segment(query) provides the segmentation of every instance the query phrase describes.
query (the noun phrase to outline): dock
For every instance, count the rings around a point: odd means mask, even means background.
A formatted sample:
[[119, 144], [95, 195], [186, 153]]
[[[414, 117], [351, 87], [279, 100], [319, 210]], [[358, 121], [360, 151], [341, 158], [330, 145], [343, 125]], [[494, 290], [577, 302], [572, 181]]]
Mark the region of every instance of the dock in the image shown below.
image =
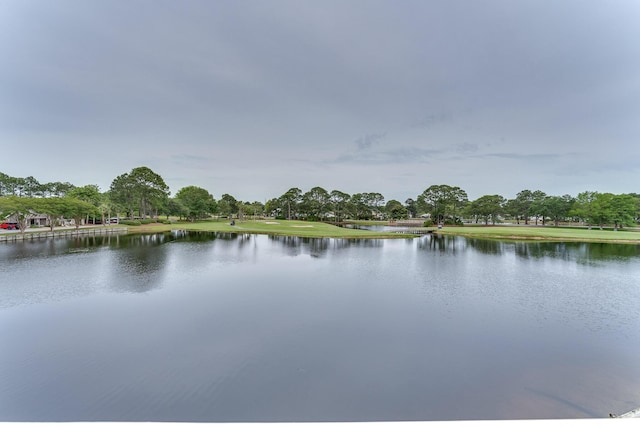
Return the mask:
[[411, 229], [407, 229], [403, 230], [391, 231], [391, 233], [399, 234], [414, 235], [419, 235], [434, 234], [435, 230], [429, 229], [427, 230], [423, 229], [409, 230]]
[[109, 228], [102, 228], [96, 227], [94, 228], [85, 228], [73, 229], [38, 231], [27, 231], [24, 233], [17, 232], [5, 233], [0, 234], [0, 243], [14, 242], [32, 240], [37, 240], [53, 238], [62, 238], [86, 236], [97, 236], [117, 234], [123, 234], [128, 232], [127, 227]]

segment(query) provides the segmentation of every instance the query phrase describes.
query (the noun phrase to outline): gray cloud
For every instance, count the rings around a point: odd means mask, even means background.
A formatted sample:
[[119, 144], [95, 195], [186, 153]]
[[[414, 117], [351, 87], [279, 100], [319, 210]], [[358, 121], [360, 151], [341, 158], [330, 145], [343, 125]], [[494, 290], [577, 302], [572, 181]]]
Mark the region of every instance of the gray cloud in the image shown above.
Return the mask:
[[368, 150], [372, 148], [376, 145], [380, 143], [383, 138], [384, 140], [386, 133], [380, 134], [367, 134], [357, 139], [355, 142], [357, 150], [360, 151]]
[[[116, 176], [142, 164], [156, 169], [176, 191], [191, 180], [215, 193], [236, 193], [239, 198], [268, 198], [293, 186], [357, 187], [362, 182], [378, 183], [381, 191], [421, 192], [430, 183], [450, 182], [478, 195], [546, 185], [546, 192], [570, 193], [593, 186], [615, 192], [636, 191], [639, 171], [627, 159], [638, 159], [640, 127], [640, 36], [638, 3], [621, 0], [608, 2], [561, 0], [549, 4], [534, 0], [437, 0], [428, 2], [415, 0], [275, 0], [267, 2], [256, 0], [138, 0], [129, 2], [62, 0], [23, 0], [3, 3], [0, 20], [0, 104], [0, 142], [30, 147], [28, 159], [14, 158], [0, 169], [12, 175], [106, 185]], [[545, 178], [541, 172], [556, 177], [565, 172], [563, 180]], [[363, 129], [387, 130], [362, 134]], [[96, 146], [103, 152], [92, 156]]]

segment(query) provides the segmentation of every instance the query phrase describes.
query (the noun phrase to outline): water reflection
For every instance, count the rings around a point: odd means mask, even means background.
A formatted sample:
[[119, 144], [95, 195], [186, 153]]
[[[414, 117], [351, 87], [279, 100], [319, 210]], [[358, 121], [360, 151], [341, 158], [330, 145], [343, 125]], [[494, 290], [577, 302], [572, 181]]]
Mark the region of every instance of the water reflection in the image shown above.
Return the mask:
[[524, 259], [532, 259], [553, 258], [581, 264], [596, 265], [611, 261], [626, 262], [640, 257], [640, 245], [574, 242], [544, 242], [522, 241], [503, 241], [487, 239], [479, 239], [433, 234], [420, 238], [417, 245], [419, 249], [451, 254], [471, 248], [479, 253], [493, 255], [502, 255], [513, 253]]
[[288, 236], [268, 236], [269, 241], [282, 245], [283, 253], [289, 256], [294, 257], [302, 255], [308, 255], [315, 258], [322, 258], [326, 256], [329, 251], [359, 247], [380, 248], [384, 246], [384, 240], [378, 239], [344, 239], [322, 238], [312, 238]]
[[467, 244], [465, 240], [455, 236], [451, 236], [435, 234], [429, 234], [418, 239], [418, 248], [422, 250], [445, 254], [454, 254], [460, 250], [464, 250]]
[[638, 311], [640, 259], [636, 248], [606, 245], [504, 242], [431, 235], [415, 239], [387, 240], [322, 239], [177, 231], [144, 236], [107, 236], [0, 246], [0, 337], [0, 421], [108, 421], [354, 421], [605, 416], [627, 404], [640, 379], [640, 366], [637, 361], [640, 324]]

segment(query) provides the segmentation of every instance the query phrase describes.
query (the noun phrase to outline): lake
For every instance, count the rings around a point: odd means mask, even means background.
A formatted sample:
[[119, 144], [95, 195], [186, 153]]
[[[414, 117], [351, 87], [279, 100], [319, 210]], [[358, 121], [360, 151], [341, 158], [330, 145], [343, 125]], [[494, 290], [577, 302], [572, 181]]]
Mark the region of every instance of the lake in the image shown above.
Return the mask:
[[431, 235], [416, 239], [384, 240], [309, 239], [255, 235], [174, 232], [154, 235], [128, 235], [35, 241], [0, 245], [0, 421], [374, 421], [606, 417], [610, 412], [622, 413], [640, 406], [640, 246], [574, 243], [506, 242]]

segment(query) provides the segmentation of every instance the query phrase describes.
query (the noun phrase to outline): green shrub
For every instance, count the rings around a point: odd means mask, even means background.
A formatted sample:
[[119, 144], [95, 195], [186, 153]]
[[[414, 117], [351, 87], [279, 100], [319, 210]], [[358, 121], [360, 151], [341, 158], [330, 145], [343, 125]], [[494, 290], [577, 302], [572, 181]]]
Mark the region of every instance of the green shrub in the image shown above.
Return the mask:
[[121, 220], [120, 223], [121, 224], [133, 226], [139, 226], [142, 224], [140, 220]]
[[428, 220], [423, 223], [423, 227], [432, 227], [434, 226], [434, 222], [432, 220]]

